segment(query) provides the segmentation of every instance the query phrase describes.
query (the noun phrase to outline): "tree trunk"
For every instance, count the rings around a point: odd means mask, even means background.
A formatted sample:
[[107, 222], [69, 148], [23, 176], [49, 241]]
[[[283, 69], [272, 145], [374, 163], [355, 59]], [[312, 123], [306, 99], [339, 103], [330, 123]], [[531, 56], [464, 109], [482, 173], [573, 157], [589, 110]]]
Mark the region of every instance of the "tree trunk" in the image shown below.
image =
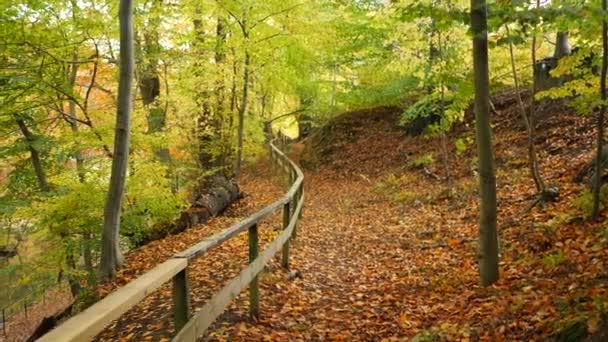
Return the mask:
[[[139, 49], [141, 58], [140, 63], [142, 64], [139, 69], [139, 80], [138, 85], [141, 95], [143, 107], [148, 111], [147, 121], [148, 127], [147, 133], [150, 134], [161, 132], [166, 128], [166, 114], [165, 110], [158, 101], [161, 89], [159, 72], [158, 68], [159, 62], [159, 55], [161, 51], [161, 46], [159, 42], [159, 35], [158, 31], [161, 24], [161, 20], [159, 15], [154, 13], [163, 3], [159, 0], [155, 0], [152, 6], [150, 17], [144, 30], [143, 38], [144, 44], [143, 49]], [[170, 159], [169, 150], [165, 147], [160, 147], [155, 150], [155, 154], [158, 160], [165, 164], [170, 164]]]
[[[539, 171], [538, 161], [535, 150], [533, 139], [535, 135], [535, 124], [534, 120], [535, 116], [535, 96], [538, 91], [537, 79], [533, 74], [532, 92], [530, 102], [528, 118], [528, 152], [530, 163], [532, 163], [531, 169], [537, 190], [538, 194], [544, 195], [545, 191], [545, 185]], [[536, 35], [533, 35], [532, 40], [531, 57], [532, 55], [532, 65], [536, 66]], [[536, 8], [540, 7], [540, 0], [536, 0]]]
[[[91, 287], [95, 285], [95, 281], [93, 266], [90, 234], [83, 234], [82, 247], [82, 253], [84, 257], [85, 265], [85, 269], [88, 274], [88, 286]], [[77, 148], [73, 155], [76, 161], [77, 174], [80, 183], [85, 183], [84, 161], [82, 157], [82, 153], [78, 146], [80, 146], [80, 141], [75, 142]], [[79, 129], [77, 119], [76, 104], [73, 100], [68, 103], [69, 112], [68, 112], [71, 131], [77, 136]], [[76, 80], [78, 69], [78, 56], [76, 50], [74, 53], [68, 82], [70, 89], [74, 89], [76, 85]], [[76, 264], [73, 257], [74, 249], [66, 247], [67, 262], [70, 267], [76, 268]], [[74, 299], [80, 291], [80, 284], [74, 285], [70, 279], [70, 285]]]
[[[68, 105], [69, 117], [69, 122], [71, 130], [76, 136], [79, 130], [77, 120], [76, 104], [75, 101], [71, 100]], [[77, 148], [73, 155], [76, 161], [77, 174], [80, 182], [84, 184], [85, 180], [84, 161], [82, 157], [81, 149]], [[76, 52], [74, 52], [68, 83], [71, 90], [73, 90], [76, 85], [76, 80], [78, 69], [78, 56]], [[79, 146], [81, 142], [77, 141], [74, 143]]]
[[243, 86], [243, 91], [241, 105], [239, 109], [238, 124], [237, 152], [236, 173], [240, 174], [242, 163], [243, 135], [244, 135], [244, 119], [247, 112], [248, 96], [249, 87], [250, 69], [249, 71], [250, 63], [250, 53], [247, 46], [246, 48], [244, 63]]
[[[219, 132], [220, 152], [215, 164], [223, 169], [222, 173], [225, 175], [229, 174], [231, 169], [230, 165], [227, 165], [228, 155], [227, 157], [230, 135], [226, 130], [227, 123], [226, 120], [226, 96], [225, 92], [226, 88], [224, 76], [220, 76], [216, 81], [215, 91], [216, 103], [215, 113], [218, 123], [217, 131]], [[220, 16], [217, 18], [216, 33], [215, 61], [218, 72], [219, 75], [224, 75], [226, 56], [226, 40], [227, 36], [226, 27], [226, 20]]]
[[63, 241], [64, 247], [66, 264], [70, 270], [67, 277], [70, 288], [71, 293], [74, 298], [78, 297], [81, 291], [81, 287], [80, 280], [75, 274], [77, 271], [77, 267], [76, 260], [74, 254], [74, 250], [72, 242], [68, 240], [67, 234], [62, 234], [61, 237]]
[[117, 268], [122, 264], [122, 256], [119, 246], [120, 215], [128, 164], [130, 129], [130, 119], [132, 108], [132, 96], [131, 89], [133, 81], [134, 62], [133, 35], [133, 0], [121, 0], [119, 13], [120, 29], [120, 68], [117, 115], [115, 132], [114, 149], [110, 182], [107, 200], [104, 212], [104, 225], [102, 235], [102, 242], [100, 268], [100, 278], [105, 279], [113, 277]]
[[480, 243], [479, 258], [480, 275], [482, 285], [487, 286], [497, 281], [499, 277], [498, 260], [497, 212], [496, 193], [496, 182], [493, 161], [490, 120], [490, 108], [489, 104], [490, 92], [488, 57], [487, 24], [487, 8], [485, 0], [471, 0], [471, 22], [473, 37], [473, 55], [475, 82], [475, 98], [474, 102], [479, 168], [480, 196], [480, 211], [479, 234]]
[[30, 152], [31, 159], [38, 181], [39, 187], [41, 191], [46, 192], [50, 191], [50, 187], [43, 167], [39, 152], [33, 145], [36, 138], [29, 130], [23, 119], [15, 117], [15, 119], [20, 129], [28, 144], [28, 149]]
[[[539, 169], [539, 165], [534, 142], [534, 130], [532, 126], [532, 122], [533, 111], [528, 116], [520, 93], [519, 82], [514, 57], [513, 45], [511, 41], [509, 41], [509, 45], [510, 61], [519, 110], [527, 132], [528, 161], [531, 175], [536, 187], [537, 193], [542, 194], [545, 190], [545, 185]], [[535, 60], [535, 45], [534, 43], [532, 48], [533, 52], [533, 60]], [[508, 25], [506, 28], [508, 36], [511, 34]], [[532, 111], [533, 107], [531, 104], [530, 110]], [[534, 96], [532, 96], [532, 101], [534, 101]]]
[[170, 231], [173, 234], [180, 232], [194, 225], [206, 223], [208, 219], [219, 214], [224, 210], [232, 203], [242, 196], [238, 186], [234, 181], [221, 176], [216, 176], [207, 180], [206, 184], [202, 184], [200, 188], [196, 199], [189, 209], [183, 212], [173, 226]]
[[237, 101], [237, 93], [236, 95], [237, 87], [237, 78], [238, 68], [236, 56], [236, 53], [234, 49], [232, 49], [232, 53], [234, 60], [232, 66], [233, 71], [232, 76], [231, 94], [230, 105], [230, 110], [232, 114], [236, 111]]
[[[148, 112], [147, 121], [148, 128], [146, 133], [151, 134], [161, 132], [166, 128], [166, 114], [164, 108], [159, 104], [157, 99], [160, 95], [160, 78], [155, 67], [149, 66], [147, 71], [142, 72], [142, 77], [139, 82], [139, 87], [142, 99], [142, 103]], [[155, 154], [159, 161], [168, 165], [169, 161], [169, 150], [165, 147], [160, 147], [155, 150]]]
[[[448, 139], [446, 134], [444, 130], [441, 134], [441, 140], [442, 150], [444, 170], [448, 195], [452, 196], [453, 182], [450, 170], [449, 154], [447, 146]], [[442, 36], [440, 30], [437, 34], [438, 41], [438, 45], [436, 53], [436, 58], [440, 59], [441, 66], [440, 66], [442, 75], [444, 70], [443, 69], [443, 49]], [[440, 84], [440, 112], [443, 118], [445, 116], [445, 84], [444, 80], [442, 76]], [[433, 21], [433, 31], [435, 31], [435, 26]], [[433, 48], [433, 44], [431, 42], [431, 53]], [[431, 56], [430, 64], [433, 60], [433, 56]]]
[[[593, 205], [592, 216], [595, 220], [599, 217], [601, 201], [600, 197], [602, 182], [602, 156], [604, 132], [604, 119], [606, 111], [606, 101], [607, 97], [606, 80], [608, 69], [608, 23], [605, 17], [603, 17], [602, 24], [602, 32], [603, 54], [601, 75], [600, 82], [600, 89], [602, 102], [597, 122], [597, 152], [595, 170], [595, 180], [593, 190]], [[608, 0], [602, 0], [602, 8], [605, 13], [608, 9]]]
[[88, 275], [87, 280], [89, 287], [93, 287], [96, 283], [95, 273], [93, 263], [93, 259], [92, 248], [94, 243], [95, 243], [92, 237], [92, 234], [87, 232], [83, 234], [82, 241], [82, 251], [84, 262], [85, 269]]
[[[201, 111], [197, 119], [198, 137], [199, 148], [198, 149], [198, 160], [200, 167], [204, 170], [212, 170], [216, 164], [217, 160], [217, 150], [214, 144], [219, 136], [219, 123], [217, 113], [214, 113], [211, 97], [212, 92], [209, 89], [209, 85], [205, 83], [205, 77], [196, 71], [197, 80], [201, 81], [197, 86], [201, 90], [197, 95], [197, 104]], [[203, 59], [207, 53], [204, 46], [205, 34], [202, 20], [198, 18], [194, 20], [194, 26], [196, 42], [196, 50]], [[195, 66], [198, 69], [204, 67], [196, 61]], [[196, 13], [202, 13], [198, 8]]]
[[563, 32], [559, 32], [557, 33], [555, 49], [554, 53], [554, 57], [557, 59], [567, 56], [571, 54], [571, 50], [568, 38], [568, 33], [569, 32], [565, 31]]

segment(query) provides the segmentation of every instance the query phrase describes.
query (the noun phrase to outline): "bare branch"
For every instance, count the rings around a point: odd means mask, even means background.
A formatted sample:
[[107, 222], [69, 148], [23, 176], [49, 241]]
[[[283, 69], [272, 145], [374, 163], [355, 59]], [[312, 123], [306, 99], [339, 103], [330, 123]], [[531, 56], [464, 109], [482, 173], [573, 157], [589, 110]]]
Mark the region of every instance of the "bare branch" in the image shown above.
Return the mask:
[[257, 25], [262, 23], [266, 21], [268, 19], [274, 16], [289, 12], [290, 11], [302, 5], [302, 3], [299, 3], [292, 6], [276, 12], [271, 13], [265, 16], [253, 23], [250, 29], [251, 30], [257, 26]]
[[[83, 107], [85, 112], [88, 111], [88, 106], [91, 93], [92, 90], [94, 85], [95, 85], [98, 68], [98, 59], [96, 58], [94, 63], [93, 68], [90, 85], [89, 86], [86, 92], [84, 103]], [[94, 40], [95, 49], [95, 53], [96, 57], [99, 57], [99, 52], [98, 45]]]
[[273, 34], [258, 40], [253, 44], [257, 44], [271, 39], [275, 38], [279, 36], [287, 36], [290, 34], [282, 33], [275, 33], [277, 34]]

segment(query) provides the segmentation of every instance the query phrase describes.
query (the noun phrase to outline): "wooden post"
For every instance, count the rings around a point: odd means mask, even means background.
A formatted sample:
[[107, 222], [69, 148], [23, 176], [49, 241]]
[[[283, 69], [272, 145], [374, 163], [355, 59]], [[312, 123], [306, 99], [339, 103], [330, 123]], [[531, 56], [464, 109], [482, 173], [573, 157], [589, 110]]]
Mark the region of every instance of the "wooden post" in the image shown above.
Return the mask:
[[178, 333], [187, 323], [189, 319], [190, 309], [189, 286], [187, 266], [173, 277], [173, 294], [175, 332]]
[[289, 172], [289, 181], [287, 186], [288, 190], [294, 182], [295, 178], [293, 172]]
[[[304, 193], [304, 182], [302, 182], [299, 189], [298, 194], [298, 199], [301, 200]], [[302, 207], [298, 215], [298, 219], [300, 219], [302, 218], [302, 214], [304, 206], [302, 204]]]
[[272, 145], [270, 145], [270, 158], [272, 171], [275, 171], [276, 169], [276, 162], [274, 152], [274, 148], [273, 150]]
[[[293, 217], [298, 206], [300, 200], [299, 196], [300, 188], [299, 188], [295, 191], [293, 199], [292, 215], [291, 216]], [[297, 237], [297, 223], [296, 226], [295, 226], [291, 236], [291, 239], [295, 240]]]
[[[259, 318], [260, 313], [259, 302], [259, 291], [258, 276], [255, 276], [251, 282], [249, 287], [250, 297], [250, 314], [252, 317]], [[249, 262], [250, 264], [257, 258], [258, 254], [258, 229], [257, 224], [255, 224], [249, 228]]]
[[[287, 240], [283, 246], [282, 253], [282, 262], [281, 264], [283, 268], [288, 269], [289, 269], [289, 256], [290, 240]], [[290, 202], [288, 202], [284, 205], [283, 212], [283, 229], [287, 229], [288, 226], [290, 221], [291, 216], [290, 207]]]
[[[295, 211], [298, 205], [297, 195], [297, 191], [295, 196], [294, 194], [293, 203], [293, 207], [291, 217], [294, 218], [295, 216]], [[290, 239], [290, 241], [295, 241], [297, 238], [297, 220], [296, 223], [293, 229]]]

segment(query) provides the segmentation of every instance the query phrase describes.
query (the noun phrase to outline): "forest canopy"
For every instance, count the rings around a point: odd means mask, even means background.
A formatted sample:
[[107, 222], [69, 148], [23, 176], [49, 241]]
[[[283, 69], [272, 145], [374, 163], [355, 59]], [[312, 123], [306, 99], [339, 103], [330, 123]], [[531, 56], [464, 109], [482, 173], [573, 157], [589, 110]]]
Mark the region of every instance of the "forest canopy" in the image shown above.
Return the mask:
[[[605, 12], [600, 1], [560, 0], [467, 1], [457, 0], [143, 0], [130, 3], [131, 35], [124, 32], [123, 2], [104, 0], [3, 0], [0, 11], [0, 282], [9, 285], [0, 296], [0, 305], [7, 304], [32, 288], [47, 287], [66, 279], [74, 296], [86, 300], [99, 281], [97, 272], [104, 256], [104, 222], [108, 228], [109, 203], [114, 205], [115, 249], [125, 252], [169, 233], [181, 216], [205, 191], [230, 182], [266, 152], [268, 133], [296, 139], [305, 137], [305, 129], [321, 128], [342, 112], [382, 106], [400, 107], [398, 122], [408, 134], [444, 139], [440, 155], [448, 188], [451, 183], [449, 157], [473, 144], [473, 131], [480, 147], [476, 166], [481, 175], [482, 216], [495, 223], [480, 228], [495, 231], [486, 241], [498, 259], [496, 228], [496, 189], [489, 117], [495, 110], [489, 94], [515, 88], [527, 141], [527, 161], [536, 191], [536, 204], [554, 200], [560, 189], [546, 180], [536, 152], [535, 111], [543, 100], [567, 98], [580, 116], [598, 115], [597, 156], [595, 174], [588, 195], [594, 199], [590, 216], [597, 217], [602, 207], [601, 174], [605, 93]], [[471, 134], [450, 143], [445, 136], [475, 111], [477, 127], [468, 127]], [[489, 285], [498, 279], [498, 260], [494, 259], [494, 275], [482, 275], [482, 283]], [[112, 200], [111, 179], [123, 180], [116, 200]], [[114, 172], [121, 158], [125, 158], [122, 177]], [[118, 150], [120, 130], [129, 141]], [[126, 75], [121, 74], [130, 64], [134, 69]], [[532, 94], [528, 103], [519, 94]], [[132, 50], [125, 50], [129, 36]]]

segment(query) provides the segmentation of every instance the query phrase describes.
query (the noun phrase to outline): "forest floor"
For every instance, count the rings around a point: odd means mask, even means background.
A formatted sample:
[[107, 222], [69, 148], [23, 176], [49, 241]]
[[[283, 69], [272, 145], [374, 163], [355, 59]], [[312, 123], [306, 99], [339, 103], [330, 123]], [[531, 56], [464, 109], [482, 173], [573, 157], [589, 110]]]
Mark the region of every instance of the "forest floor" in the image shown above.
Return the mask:
[[[206, 224], [192, 227], [183, 232], [154, 241], [125, 254], [125, 262], [114, 281], [98, 287], [98, 295], [102, 297], [133, 280], [177, 253], [198, 242], [205, 237], [212, 235], [249, 216], [282, 195], [282, 189], [273, 182], [268, 165], [261, 163], [254, 169], [250, 169], [238, 181], [245, 198], [234, 203], [221, 215], [210, 219]], [[169, 339], [173, 334], [171, 291], [170, 284], [167, 284], [109, 326], [95, 340], [106, 341], [129, 340], [134, 341]], [[247, 245], [246, 236], [240, 236], [207, 253], [204, 258], [198, 258], [191, 269], [190, 276], [196, 286], [192, 286], [192, 303], [194, 307], [199, 306], [232, 277], [247, 263], [247, 250], [240, 247]], [[45, 316], [49, 316], [62, 311], [72, 303], [71, 295], [63, 288], [59, 295], [50, 293], [43, 302], [39, 302], [28, 308], [28, 318], [22, 312], [8, 319], [5, 336], [0, 330], [0, 341], [15, 342], [26, 340]], [[272, 238], [274, 230], [261, 231], [262, 242]], [[279, 224], [274, 227], [279, 230]]]
[[0, 341], [25, 341], [34, 331], [44, 318], [61, 312], [73, 302], [73, 298], [67, 286], [50, 289], [41, 294], [42, 298], [27, 305], [27, 311], [22, 307], [18, 307], [12, 308], [17, 311], [6, 317], [6, 326], [0, 329]]
[[[472, 129], [463, 123], [447, 136], [451, 192], [446, 187], [441, 138], [407, 137], [395, 124], [399, 111], [388, 107], [345, 114], [331, 121], [330, 135], [316, 134], [292, 150], [295, 160], [304, 151], [316, 150], [318, 166], [305, 170], [305, 208], [291, 252], [291, 272], [280, 268], [277, 260], [272, 261], [261, 275], [261, 317], [257, 322], [248, 317], [247, 290], [237, 297], [204, 338], [211, 341], [399, 341], [404, 340], [427, 341], [544, 341], [554, 336], [563, 341], [577, 341], [602, 329], [602, 316], [608, 297], [608, 230], [604, 221], [592, 223], [584, 219], [584, 202], [579, 195], [586, 187], [571, 180], [593, 154], [593, 120], [574, 115], [560, 103], [546, 104], [538, 118], [537, 146], [546, 183], [560, 187], [559, 200], [529, 209], [535, 193], [526, 162], [525, 131], [516, 111], [513, 93], [495, 97], [494, 131], [499, 199], [499, 232], [501, 244], [501, 278], [493, 287], [480, 287], [477, 265], [477, 186], [474, 144], [470, 144], [458, 154], [454, 151], [455, 140], [472, 141]], [[149, 244], [131, 254], [117, 280], [101, 289], [107, 294], [202, 238], [222, 229], [276, 199], [283, 191], [273, 180], [267, 163], [261, 162], [240, 181], [246, 197], [210, 223]], [[164, 286], [97, 336], [97, 341], [169, 341], [173, 334], [170, 285]], [[190, 268], [193, 308], [198, 308], [247, 264], [246, 233], [197, 259]], [[282, 228], [277, 214], [261, 224], [262, 250]], [[428, 153], [433, 153], [434, 162], [429, 162]]]
[[[586, 185], [571, 181], [593, 154], [593, 119], [576, 116], [561, 103], [545, 103], [538, 118], [537, 145], [545, 182], [560, 188], [558, 201], [531, 208], [535, 190], [527, 168], [525, 133], [511, 92], [495, 97], [494, 130], [498, 186], [501, 251], [501, 278], [494, 286], [480, 287], [477, 265], [477, 225], [478, 211], [474, 145], [470, 144], [460, 155], [454, 152], [455, 139], [471, 140], [472, 129], [463, 123], [447, 137], [449, 149], [449, 169], [453, 182], [451, 192], [447, 191], [441, 155], [441, 139], [406, 137], [395, 124], [399, 111], [389, 108], [347, 113], [333, 120], [330, 129], [311, 138], [295, 150], [315, 150], [317, 167], [306, 172], [306, 203], [297, 239], [292, 250], [292, 269], [302, 276], [294, 279], [277, 272], [264, 275], [260, 319], [257, 323], [247, 317], [247, 306], [237, 300], [207, 336], [207, 340], [282, 341], [403, 341], [543, 341], [551, 339], [564, 341], [605, 340], [603, 316], [608, 295], [608, 231], [604, 222], [587, 222], [580, 196]], [[415, 167], [431, 151], [436, 161]]]

